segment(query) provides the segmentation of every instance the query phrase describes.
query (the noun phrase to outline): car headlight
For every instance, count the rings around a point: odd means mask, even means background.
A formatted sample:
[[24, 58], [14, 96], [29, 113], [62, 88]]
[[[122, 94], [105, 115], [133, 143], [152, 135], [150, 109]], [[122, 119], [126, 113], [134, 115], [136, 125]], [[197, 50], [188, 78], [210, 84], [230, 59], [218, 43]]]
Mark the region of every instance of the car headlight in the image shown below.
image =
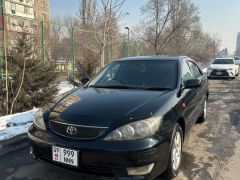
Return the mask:
[[230, 68], [226, 70], [233, 71], [233, 68]]
[[153, 117], [147, 119], [134, 122], [123, 126], [115, 130], [107, 136], [104, 140], [109, 141], [117, 141], [134, 140], [146, 138], [151, 136], [155, 134], [155, 133], [158, 129], [161, 123], [162, 119], [162, 117]]
[[36, 113], [34, 123], [38, 128], [42, 130], [46, 130], [46, 128], [43, 117], [43, 111], [40, 107]]

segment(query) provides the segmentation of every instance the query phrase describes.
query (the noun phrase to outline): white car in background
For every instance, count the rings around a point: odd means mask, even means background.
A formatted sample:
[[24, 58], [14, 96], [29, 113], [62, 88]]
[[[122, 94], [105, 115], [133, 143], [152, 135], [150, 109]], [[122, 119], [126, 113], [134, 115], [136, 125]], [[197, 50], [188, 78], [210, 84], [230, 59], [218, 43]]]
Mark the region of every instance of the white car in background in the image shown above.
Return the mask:
[[216, 58], [213, 62], [209, 67], [207, 71], [207, 74], [208, 78], [230, 78], [234, 79], [239, 73], [239, 66], [235, 64], [234, 58]]
[[238, 64], [240, 68], [240, 57], [235, 57], [235, 63], [237, 66]]

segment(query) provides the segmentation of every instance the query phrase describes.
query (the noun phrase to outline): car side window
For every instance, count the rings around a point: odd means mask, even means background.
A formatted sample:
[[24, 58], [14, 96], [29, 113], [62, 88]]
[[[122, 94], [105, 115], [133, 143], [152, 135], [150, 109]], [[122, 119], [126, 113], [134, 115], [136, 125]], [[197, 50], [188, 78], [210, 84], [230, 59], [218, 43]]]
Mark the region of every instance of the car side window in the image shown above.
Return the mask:
[[186, 62], [188, 63], [191, 70], [193, 74], [193, 77], [196, 78], [197, 78], [202, 75], [202, 74], [197, 65], [191, 61]]
[[189, 79], [192, 79], [193, 77], [193, 75], [189, 67], [189, 66], [185, 60], [182, 65], [182, 79], [185, 81]]

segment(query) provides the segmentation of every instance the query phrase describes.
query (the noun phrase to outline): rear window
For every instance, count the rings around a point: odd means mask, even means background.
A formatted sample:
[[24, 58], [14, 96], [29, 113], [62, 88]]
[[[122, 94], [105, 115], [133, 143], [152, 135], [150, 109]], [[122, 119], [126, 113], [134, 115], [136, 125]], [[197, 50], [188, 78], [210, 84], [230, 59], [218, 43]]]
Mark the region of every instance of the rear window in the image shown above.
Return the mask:
[[234, 60], [232, 59], [215, 59], [213, 63], [214, 64], [234, 64]]

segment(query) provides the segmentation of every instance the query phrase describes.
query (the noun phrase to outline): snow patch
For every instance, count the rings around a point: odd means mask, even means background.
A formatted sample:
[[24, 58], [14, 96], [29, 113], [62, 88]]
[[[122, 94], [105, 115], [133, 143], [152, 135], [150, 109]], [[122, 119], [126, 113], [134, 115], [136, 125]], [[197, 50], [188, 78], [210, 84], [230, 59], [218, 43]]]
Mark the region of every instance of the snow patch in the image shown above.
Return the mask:
[[25, 134], [32, 123], [34, 121], [35, 115], [38, 109], [34, 108], [33, 110], [21, 113], [0, 117], [0, 141], [4, 140], [9, 139], [18, 135]]
[[75, 88], [74, 85], [73, 85], [66, 81], [61, 82], [57, 87], [58, 89], [58, 95], [60, 95]]
[[[34, 121], [35, 115], [38, 109], [34, 108], [33, 110], [21, 113], [19, 113], [12, 115], [4, 116], [0, 117], [0, 141], [9, 139], [22, 134], [25, 134]], [[62, 81], [58, 86], [58, 92], [57, 96], [73, 89], [74, 89], [74, 86], [68, 82], [66, 81]]]

